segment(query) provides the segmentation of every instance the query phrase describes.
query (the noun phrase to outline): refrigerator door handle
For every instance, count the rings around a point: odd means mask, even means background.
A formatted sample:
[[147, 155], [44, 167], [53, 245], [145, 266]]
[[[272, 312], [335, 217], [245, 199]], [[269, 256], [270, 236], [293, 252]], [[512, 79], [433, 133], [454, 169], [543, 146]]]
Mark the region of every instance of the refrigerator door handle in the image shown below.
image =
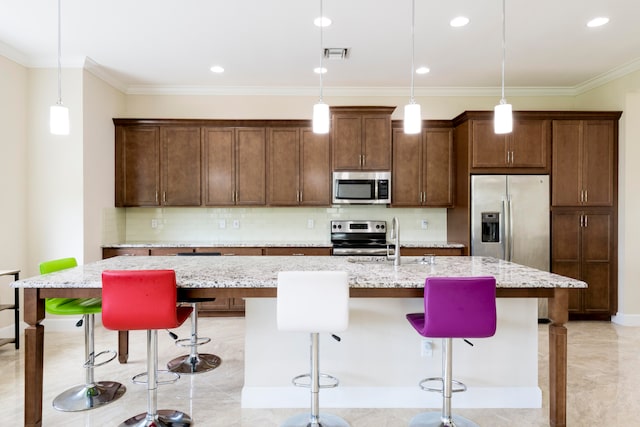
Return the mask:
[[503, 254], [502, 258], [505, 260], [510, 261], [509, 257], [510, 251], [510, 241], [509, 237], [510, 235], [510, 231], [508, 228], [510, 221], [510, 214], [508, 201], [504, 199], [502, 201], [502, 219], [500, 222], [502, 238], [503, 243], [502, 246]]
[[508, 254], [507, 261], [513, 261], [514, 236], [513, 218], [512, 211], [513, 213], [512, 205], [512, 201], [510, 195], [508, 198], [508, 220], [509, 222], [507, 230], [508, 234]]

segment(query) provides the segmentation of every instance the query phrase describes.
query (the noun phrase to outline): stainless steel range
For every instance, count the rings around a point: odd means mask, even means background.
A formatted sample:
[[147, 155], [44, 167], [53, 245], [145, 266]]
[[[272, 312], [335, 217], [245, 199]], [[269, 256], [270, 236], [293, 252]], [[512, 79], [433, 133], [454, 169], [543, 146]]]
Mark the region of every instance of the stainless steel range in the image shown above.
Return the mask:
[[331, 240], [333, 248], [332, 255], [372, 255], [387, 256], [386, 221], [348, 220], [335, 220], [331, 222]]

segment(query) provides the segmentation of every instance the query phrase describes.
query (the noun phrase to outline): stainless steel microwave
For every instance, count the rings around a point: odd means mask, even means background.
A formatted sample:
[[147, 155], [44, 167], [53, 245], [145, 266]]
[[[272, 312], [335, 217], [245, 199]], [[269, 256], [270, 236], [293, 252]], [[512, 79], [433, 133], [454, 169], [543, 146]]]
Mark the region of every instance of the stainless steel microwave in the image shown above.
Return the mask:
[[391, 204], [391, 172], [387, 171], [378, 172], [358, 171], [342, 171], [333, 173], [333, 193], [332, 204]]

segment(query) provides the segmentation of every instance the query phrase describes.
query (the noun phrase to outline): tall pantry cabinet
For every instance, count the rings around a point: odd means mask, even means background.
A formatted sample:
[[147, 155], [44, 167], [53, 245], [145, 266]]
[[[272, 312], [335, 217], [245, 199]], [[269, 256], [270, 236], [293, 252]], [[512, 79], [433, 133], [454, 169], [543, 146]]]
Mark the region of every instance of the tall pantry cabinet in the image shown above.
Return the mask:
[[569, 308], [571, 319], [609, 319], [617, 310], [617, 214], [618, 126], [619, 112], [603, 113], [585, 112], [552, 121], [552, 205], [551, 209], [552, 243], [552, 272], [583, 280], [588, 283], [588, 288], [570, 292]]

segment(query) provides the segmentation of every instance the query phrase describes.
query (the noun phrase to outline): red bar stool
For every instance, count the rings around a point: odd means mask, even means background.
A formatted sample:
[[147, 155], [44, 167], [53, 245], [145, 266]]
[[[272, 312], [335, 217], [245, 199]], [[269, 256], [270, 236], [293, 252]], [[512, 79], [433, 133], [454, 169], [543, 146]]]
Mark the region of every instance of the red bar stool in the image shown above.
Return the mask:
[[[406, 318], [422, 337], [443, 338], [442, 357], [443, 368], [441, 377], [428, 378], [421, 381], [420, 386], [423, 390], [438, 392], [443, 395], [443, 404], [441, 413], [429, 412], [419, 414], [411, 420], [409, 427], [478, 427], [475, 423], [463, 417], [451, 414], [451, 405], [452, 393], [467, 390], [465, 385], [452, 379], [452, 338], [482, 338], [494, 336], [496, 328], [496, 282], [494, 277], [431, 277], [426, 279], [424, 290], [424, 313], [407, 314]], [[428, 387], [426, 383], [439, 380], [441, 387]], [[454, 383], [460, 387], [454, 389]]]
[[[337, 378], [319, 372], [319, 332], [338, 332], [347, 329], [349, 317], [349, 295], [348, 276], [346, 272], [332, 271], [287, 271], [278, 273], [277, 296], [277, 324], [279, 330], [310, 333], [311, 342], [310, 351], [310, 373], [297, 376], [291, 381], [297, 386], [311, 388], [311, 412], [296, 415], [286, 420], [280, 427], [350, 427], [345, 420], [337, 416], [319, 412], [319, 388], [335, 388], [339, 382]], [[321, 377], [328, 381], [324, 384], [320, 384]]]
[[[84, 325], [85, 345], [85, 362], [82, 366], [85, 370], [85, 383], [78, 385], [66, 390], [54, 398], [53, 407], [59, 411], [72, 412], [93, 409], [110, 403], [120, 398], [126, 392], [126, 387], [119, 382], [111, 381], [103, 381], [95, 382], [94, 377], [94, 368], [101, 366], [113, 360], [117, 355], [116, 351], [110, 350], [102, 351], [96, 354], [94, 348], [95, 314], [101, 312], [101, 298], [47, 298], [45, 302], [45, 309], [47, 313], [58, 315], [79, 315], [83, 317], [76, 326]], [[41, 274], [47, 274], [75, 267], [77, 263], [76, 259], [72, 257], [51, 260], [40, 263], [39, 268]], [[102, 356], [109, 358], [98, 362]]]
[[105, 270], [102, 275], [102, 314], [103, 324], [106, 328], [114, 330], [147, 330], [147, 372], [133, 377], [133, 382], [142, 384], [140, 377], [147, 375], [148, 407], [146, 413], [139, 414], [123, 422], [120, 426], [140, 426], [153, 427], [170, 426], [179, 427], [191, 425], [192, 421], [188, 414], [175, 410], [157, 410], [157, 387], [161, 384], [176, 382], [180, 375], [173, 372], [174, 379], [165, 381], [158, 381], [157, 340], [157, 330], [175, 328], [181, 325], [191, 314], [191, 307], [177, 307], [177, 290], [174, 270]]

